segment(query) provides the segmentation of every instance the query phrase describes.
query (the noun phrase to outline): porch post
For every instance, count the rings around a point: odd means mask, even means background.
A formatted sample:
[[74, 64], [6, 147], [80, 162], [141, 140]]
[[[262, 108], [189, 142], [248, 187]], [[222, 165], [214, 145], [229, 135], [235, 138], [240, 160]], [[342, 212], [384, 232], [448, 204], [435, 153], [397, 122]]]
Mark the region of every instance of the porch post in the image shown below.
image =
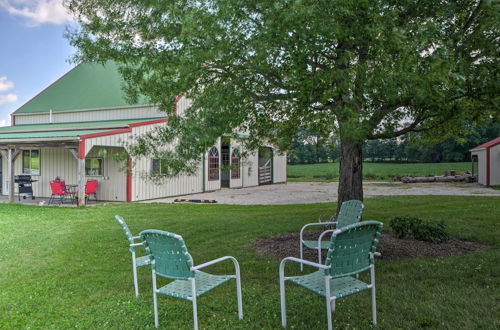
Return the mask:
[[9, 187], [8, 191], [9, 197], [9, 202], [13, 203], [14, 201], [14, 171], [13, 167], [14, 163], [13, 156], [13, 150], [9, 148], [8, 151], [7, 161], [8, 165], [8, 169]]
[[79, 158], [77, 159], [78, 165], [78, 205], [83, 207], [86, 203], [85, 198], [85, 158]]
[[20, 153], [20, 151], [18, 150], [13, 149], [9, 148], [7, 153], [8, 167], [9, 189], [9, 202], [14, 202], [15, 200], [14, 191], [15, 193], [14, 178], [14, 164], [15, 160]]
[[79, 149], [70, 148], [69, 150], [75, 158], [77, 160], [78, 170], [77, 168], [78, 174], [77, 172], [78, 184], [78, 205], [84, 205], [86, 204], [85, 197], [85, 156], [81, 149], [83, 145], [79, 145]]

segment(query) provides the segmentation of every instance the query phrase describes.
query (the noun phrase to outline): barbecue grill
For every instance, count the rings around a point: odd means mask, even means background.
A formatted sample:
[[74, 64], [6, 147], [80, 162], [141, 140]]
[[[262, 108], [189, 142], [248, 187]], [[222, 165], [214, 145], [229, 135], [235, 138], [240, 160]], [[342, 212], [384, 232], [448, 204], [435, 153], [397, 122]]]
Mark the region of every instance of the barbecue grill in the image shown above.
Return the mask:
[[33, 191], [32, 183], [38, 181], [36, 180], [32, 180], [32, 179], [31, 175], [16, 175], [15, 178], [14, 182], [18, 184], [18, 197], [19, 201], [22, 193], [23, 195], [23, 200], [30, 196], [34, 201], [35, 197]]

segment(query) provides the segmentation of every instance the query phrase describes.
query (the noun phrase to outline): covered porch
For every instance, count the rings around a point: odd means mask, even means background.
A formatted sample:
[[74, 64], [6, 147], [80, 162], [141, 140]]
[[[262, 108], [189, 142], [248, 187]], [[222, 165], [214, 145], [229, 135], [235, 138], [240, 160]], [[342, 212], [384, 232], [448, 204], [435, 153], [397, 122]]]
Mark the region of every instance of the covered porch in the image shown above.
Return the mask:
[[[44, 200], [46, 204], [53, 192], [50, 182], [58, 179], [73, 187], [75, 193], [73, 197], [82, 206], [86, 201], [86, 183], [91, 180], [98, 181], [97, 192], [97, 199], [105, 201], [127, 201], [128, 175], [122, 168], [127, 163], [128, 155], [123, 147], [96, 145], [89, 145], [86, 152], [85, 147], [86, 138], [91, 140], [93, 135], [102, 133], [102, 131], [65, 131], [61, 132], [40, 132], [28, 133], [0, 134], [0, 150], [1, 160], [0, 165], [1, 179], [1, 198], [11, 202], [37, 203]], [[21, 195], [18, 184], [14, 182], [17, 175], [24, 175], [31, 176], [34, 201]], [[119, 159], [125, 158], [125, 162]]]

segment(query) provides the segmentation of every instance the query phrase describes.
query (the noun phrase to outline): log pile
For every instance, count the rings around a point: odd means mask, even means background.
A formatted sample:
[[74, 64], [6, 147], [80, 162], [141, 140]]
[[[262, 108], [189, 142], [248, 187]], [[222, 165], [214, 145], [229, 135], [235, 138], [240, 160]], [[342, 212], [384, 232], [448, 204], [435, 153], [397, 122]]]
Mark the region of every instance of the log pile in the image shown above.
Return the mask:
[[456, 171], [445, 171], [445, 175], [441, 176], [414, 177], [410, 176], [404, 176], [399, 179], [404, 183], [420, 183], [443, 182], [466, 182], [470, 183], [476, 181], [476, 177], [471, 174], [469, 170], [462, 175], [456, 175]]

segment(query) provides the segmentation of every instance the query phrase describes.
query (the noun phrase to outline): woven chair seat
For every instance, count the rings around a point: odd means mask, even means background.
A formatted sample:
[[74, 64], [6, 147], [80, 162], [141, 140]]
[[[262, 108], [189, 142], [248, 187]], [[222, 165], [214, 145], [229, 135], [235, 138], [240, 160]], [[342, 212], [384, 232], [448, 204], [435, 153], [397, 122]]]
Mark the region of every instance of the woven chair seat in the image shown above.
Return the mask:
[[145, 266], [150, 265], [150, 260], [149, 256], [144, 256], [140, 257], [137, 257], [136, 260], [136, 265], [137, 267], [141, 267]]
[[[369, 284], [350, 276], [347, 276], [330, 279], [330, 296], [338, 299], [369, 289]], [[289, 277], [288, 280], [314, 292], [322, 296], [325, 296], [325, 272], [321, 270], [306, 275], [293, 277]]]
[[[214, 275], [210, 274], [200, 271], [195, 271], [196, 287], [196, 293], [197, 297], [234, 278], [234, 276]], [[190, 300], [191, 296], [191, 282], [188, 280], [176, 280], [162, 287], [158, 291], [158, 293], [174, 297], [183, 299]]]
[[[318, 241], [316, 240], [306, 240], [302, 242], [305, 246], [311, 249], [315, 249], [318, 250]], [[330, 242], [331, 241], [327, 240], [325, 241], [321, 241], [321, 249], [328, 249]]]

